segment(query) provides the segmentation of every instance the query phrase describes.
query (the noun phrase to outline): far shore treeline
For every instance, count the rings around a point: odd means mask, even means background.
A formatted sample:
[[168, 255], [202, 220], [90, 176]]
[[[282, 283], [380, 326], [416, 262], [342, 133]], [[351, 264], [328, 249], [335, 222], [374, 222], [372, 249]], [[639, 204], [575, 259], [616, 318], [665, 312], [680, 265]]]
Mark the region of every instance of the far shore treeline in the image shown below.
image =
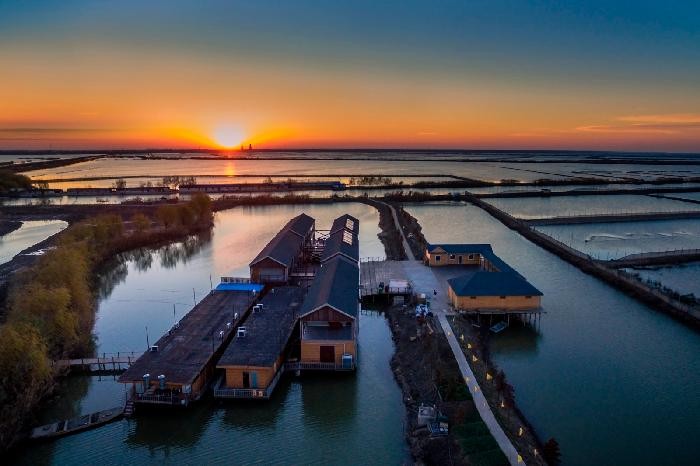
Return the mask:
[[12, 445], [43, 398], [53, 391], [57, 374], [51, 364], [52, 360], [84, 356], [92, 350], [92, 328], [96, 303], [96, 285], [94, 277], [99, 268], [117, 254], [137, 248], [156, 245], [210, 229], [213, 224], [212, 203], [207, 195], [195, 195], [188, 203], [161, 206], [150, 215], [137, 213], [127, 220], [116, 214], [91, 217], [71, 225], [57, 237], [55, 248], [51, 249], [32, 266], [13, 277], [6, 300], [4, 321], [0, 327], [0, 437], [0, 452]]

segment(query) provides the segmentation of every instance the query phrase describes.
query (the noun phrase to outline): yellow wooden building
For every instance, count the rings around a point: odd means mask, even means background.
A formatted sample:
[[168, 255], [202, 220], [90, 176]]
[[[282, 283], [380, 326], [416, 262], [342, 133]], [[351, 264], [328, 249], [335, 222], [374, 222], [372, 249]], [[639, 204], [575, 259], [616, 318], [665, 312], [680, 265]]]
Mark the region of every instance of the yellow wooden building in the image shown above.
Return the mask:
[[436, 244], [427, 246], [424, 256], [424, 264], [433, 267], [456, 266], [464, 270], [459, 275], [448, 280], [448, 293], [450, 301], [454, 308], [467, 311], [482, 310], [523, 311], [540, 309], [542, 293], [511, 267], [496, 255], [489, 244]]

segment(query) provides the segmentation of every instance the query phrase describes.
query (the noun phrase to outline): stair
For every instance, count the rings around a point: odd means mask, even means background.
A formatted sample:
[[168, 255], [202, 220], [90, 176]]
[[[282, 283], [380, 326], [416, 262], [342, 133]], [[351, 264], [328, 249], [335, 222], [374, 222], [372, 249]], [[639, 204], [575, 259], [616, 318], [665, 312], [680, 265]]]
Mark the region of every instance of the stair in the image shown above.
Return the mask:
[[130, 399], [126, 402], [124, 410], [124, 416], [126, 417], [130, 417], [134, 414], [135, 410], [135, 405], [133, 399]]

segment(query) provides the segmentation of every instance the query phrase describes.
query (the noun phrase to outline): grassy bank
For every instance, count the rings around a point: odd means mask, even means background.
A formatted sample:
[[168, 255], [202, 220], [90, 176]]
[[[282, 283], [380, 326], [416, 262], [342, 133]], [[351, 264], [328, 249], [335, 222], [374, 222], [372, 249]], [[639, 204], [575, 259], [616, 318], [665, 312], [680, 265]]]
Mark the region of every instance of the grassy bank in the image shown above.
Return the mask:
[[[418, 464], [489, 465], [508, 465], [507, 459], [481, 419], [467, 387], [463, 381], [455, 359], [443, 334], [433, 330], [440, 325], [434, 322], [419, 326], [411, 310], [407, 311], [395, 307], [386, 311], [396, 349], [390, 365], [402, 392], [407, 411], [406, 434], [412, 455]], [[421, 404], [435, 405], [449, 421], [449, 435], [442, 437], [432, 437], [426, 428], [417, 425], [417, 411]]]
[[55, 246], [31, 266], [13, 277], [6, 301], [7, 318], [0, 328], [0, 449], [8, 448], [16, 441], [28, 418], [42, 400], [53, 388], [55, 375], [51, 360], [83, 355], [91, 349], [96, 293], [94, 276], [99, 267], [117, 254], [137, 248], [177, 240], [197, 232], [210, 229], [213, 224], [211, 200], [205, 196], [195, 196], [190, 202], [173, 205], [164, 205], [153, 211], [151, 216], [138, 213], [128, 218], [113, 214], [91, 217], [70, 226], [58, 237]]

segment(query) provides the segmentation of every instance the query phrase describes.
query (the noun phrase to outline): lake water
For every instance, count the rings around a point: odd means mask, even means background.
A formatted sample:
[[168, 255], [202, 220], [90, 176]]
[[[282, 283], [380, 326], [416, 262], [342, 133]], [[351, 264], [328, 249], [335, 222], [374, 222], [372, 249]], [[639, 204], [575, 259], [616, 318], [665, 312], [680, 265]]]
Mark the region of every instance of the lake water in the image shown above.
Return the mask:
[[8, 262], [15, 256], [22, 251], [36, 244], [61, 231], [67, 227], [67, 222], [58, 220], [51, 220], [49, 221], [25, 221], [20, 228], [0, 237], [0, 264]]
[[700, 448], [694, 434], [700, 430], [700, 400], [695, 391], [700, 384], [700, 334], [666, 315], [656, 312], [531, 243], [478, 208], [462, 204], [414, 205], [406, 207], [419, 221], [428, 240], [432, 242], [491, 242], [496, 253], [526, 277], [544, 293], [543, 311], [539, 333], [527, 328], [512, 327], [492, 339], [492, 356], [515, 388], [516, 399], [521, 409], [543, 440], [554, 436], [561, 446], [563, 465], [630, 465], [697, 464]]
[[549, 225], [537, 226], [536, 229], [566, 244], [575, 249], [601, 260], [617, 259], [626, 255], [647, 252], [655, 252], [679, 249], [695, 249], [700, 248], [700, 219], [689, 219], [685, 220], [671, 220], [632, 222], [563, 225]]
[[[400, 464], [409, 458], [403, 434], [404, 409], [400, 391], [394, 380], [389, 364], [394, 349], [390, 331], [383, 315], [363, 313], [360, 318], [359, 367], [355, 374], [326, 374], [284, 378], [269, 403], [226, 403], [207, 399], [187, 410], [141, 415], [93, 430], [27, 449], [12, 459], [19, 464], [252, 464]], [[376, 210], [363, 204], [347, 204], [237, 208], [218, 213], [212, 236], [173, 245], [150, 254], [143, 251], [130, 255], [127, 261], [111, 269], [103, 276], [100, 302], [94, 331], [99, 351], [145, 350], [147, 325], [152, 342], [173, 324], [173, 303], [177, 319], [191, 308], [193, 287], [196, 300], [209, 291], [211, 273], [215, 285], [220, 275], [247, 275], [247, 264], [289, 218], [303, 211], [316, 218], [318, 229], [330, 227], [332, 219], [347, 212], [361, 219], [360, 250], [362, 256], [383, 257], [383, 248], [377, 237], [379, 220]], [[44, 415], [44, 422], [106, 408], [123, 403], [124, 387], [109, 377], [69, 377], [63, 384], [62, 396]]]
[[[515, 180], [523, 182], [541, 179], [570, 180], [581, 178], [592, 178], [611, 183], [627, 180], [650, 180], [667, 176], [684, 177], [700, 175], [700, 165], [659, 165], [647, 166], [619, 164], [591, 164], [582, 159], [581, 163], [514, 163], [489, 161], [487, 156], [476, 162], [460, 162], [453, 159], [464, 155], [442, 155], [431, 160], [416, 160], [406, 154], [396, 153], [387, 155], [352, 153], [337, 154], [330, 151], [315, 153], [310, 155], [319, 159], [343, 156], [343, 160], [288, 160], [270, 159], [270, 157], [283, 157], [284, 153], [264, 153], [259, 160], [243, 160], [232, 158], [213, 160], [174, 157], [167, 159], [148, 160], [125, 157], [112, 157], [60, 167], [29, 172], [30, 176], [37, 179], [61, 179], [103, 176], [120, 177], [159, 178], [165, 175], [233, 177], [244, 175], [269, 176], [299, 176], [318, 175], [348, 177], [354, 175], [378, 175], [394, 177], [413, 175], [428, 177], [435, 175], [448, 176], [458, 176], [487, 181]], [[360, 160], [365, 156], [372, 160]], [[90, 181], [95, 186], [97, 181]]]
[[643, 280], [650, 280], [654, 282], [660, 282], [662, 285], [672, 289], [682, 294], [693, 294], [700, 299], [700, 263], [696, 262], [669, 267], [656, 267], [642, 268], [626, 269], [627, 271], [639, 274]]
[[642, 195], [606, 195], [602, 196], [590, 195], [582, 195], [580, 196], [565, 196], [534, 198], [500, 198], [486, 199], [487, 202], [516, 217], [524, 219], [545, 218], [564, 216], [658, 212], [669, 212], [700, 211], [700, 204], [692, 204], [677, 200], [665, 199]]

